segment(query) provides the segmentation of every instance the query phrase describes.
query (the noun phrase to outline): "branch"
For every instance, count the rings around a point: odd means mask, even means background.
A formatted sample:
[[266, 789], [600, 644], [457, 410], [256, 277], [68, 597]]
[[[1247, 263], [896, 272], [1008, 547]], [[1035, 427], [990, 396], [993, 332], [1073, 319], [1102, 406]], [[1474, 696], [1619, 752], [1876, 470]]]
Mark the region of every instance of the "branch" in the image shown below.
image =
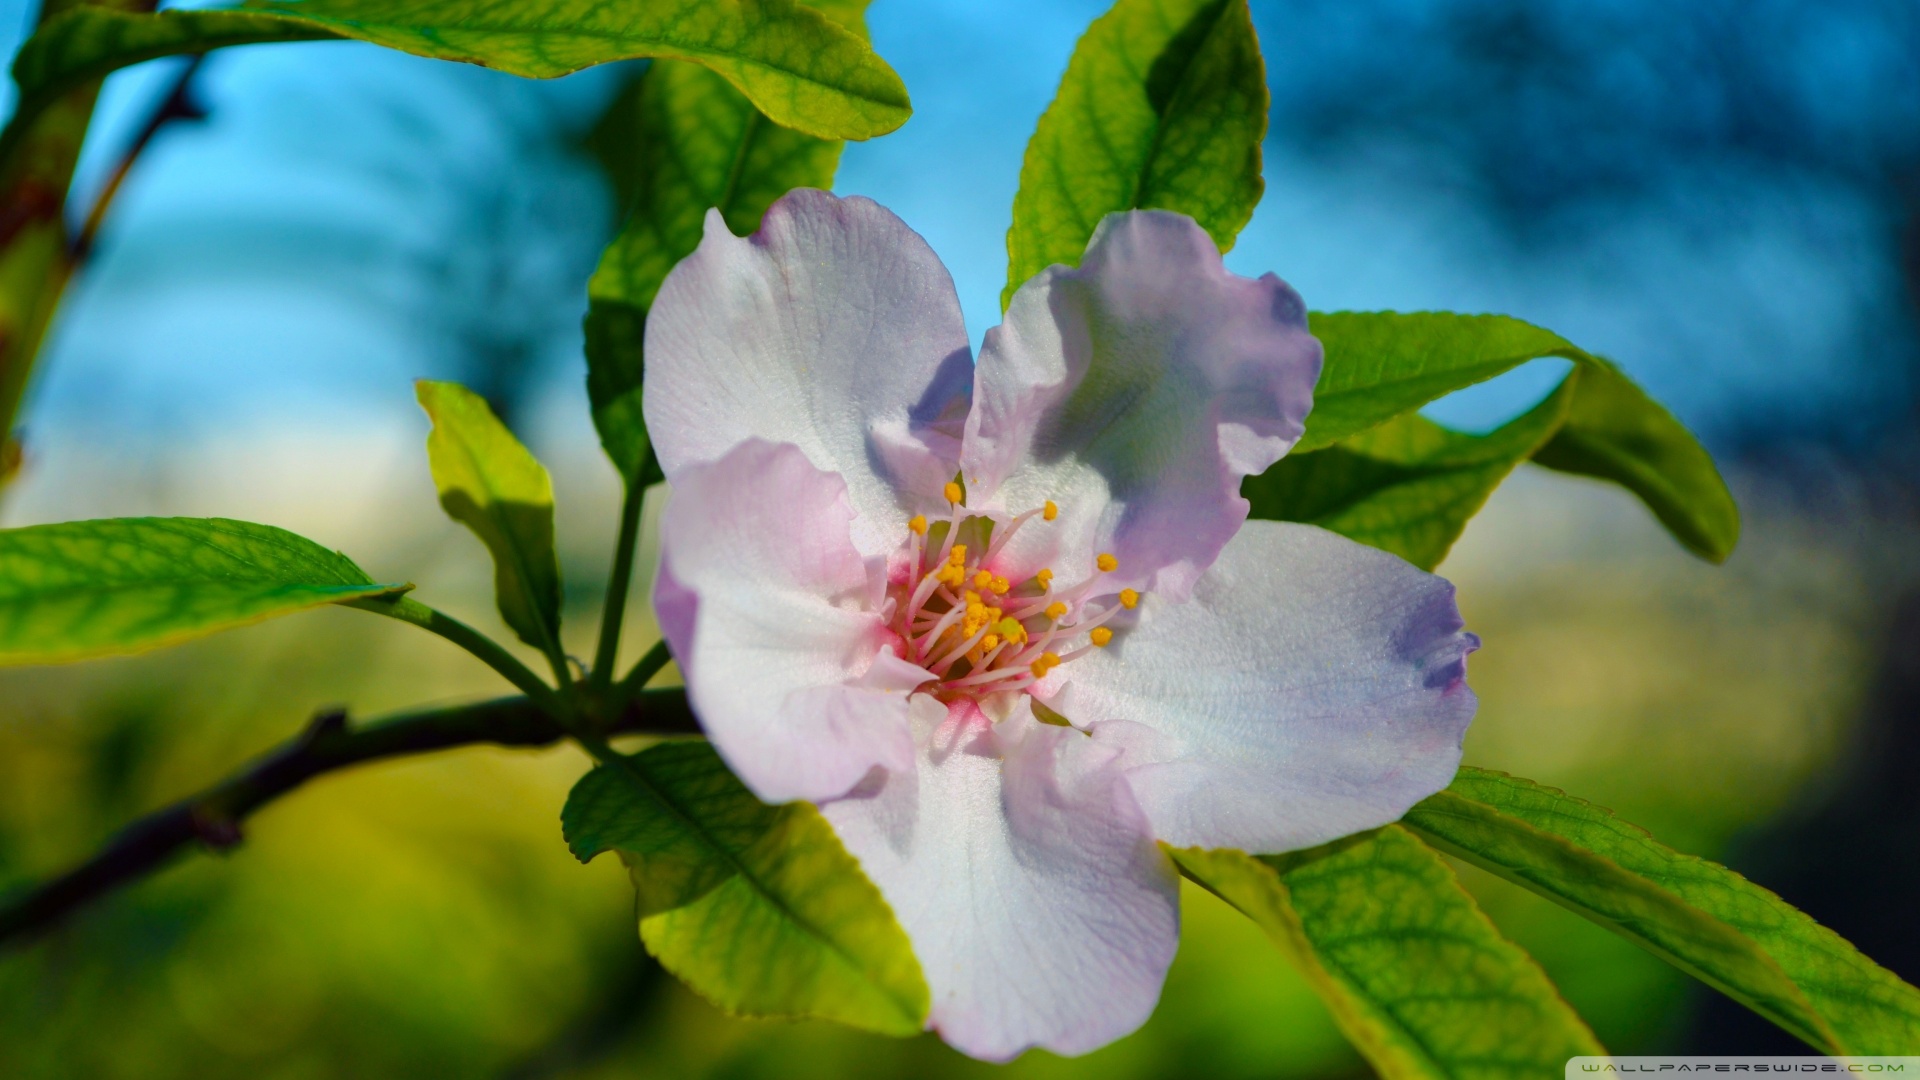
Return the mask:
[[87, 260], [91, 254], [105, 216], [136, 162], [159, 131], [174, 121], [202, 121], [209, 115], [192, 95], [192, 82], [206, 56], [197, 53], [180, 69], [165, 96], [124, 152], [95, 201], [81, 228], [70, 243], [70, 259], [76, 267]]
[[[320, 713], [299, 736], [204, 791], [133, 822], [87, 862], [0, 905], [0, 946], [11, 944], [46, 929], [80, 907], [161, 867], [185, 846], [198, 842], [216, 850], [227, 850], [241, 841], [240, 823], [254, 811], [314, 777], [370, 761], [481, 743], [520, 747], [543, 747], [561, 740], [567, 733], [524, 696], [401, 716], [353, 728], [342, 710]], [[682, 690], [643, 691], [607, 731], [612, 734], [684, 735], [699, 732]]]

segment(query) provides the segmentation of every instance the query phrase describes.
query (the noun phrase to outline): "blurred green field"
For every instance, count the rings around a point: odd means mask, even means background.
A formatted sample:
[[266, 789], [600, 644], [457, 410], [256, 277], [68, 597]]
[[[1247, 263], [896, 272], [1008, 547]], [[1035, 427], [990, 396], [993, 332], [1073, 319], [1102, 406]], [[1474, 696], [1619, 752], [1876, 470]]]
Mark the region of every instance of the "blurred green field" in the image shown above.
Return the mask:
[[[609, 858], [581, 868], [561, 844], [557, 816], [567, 789], [587, 765], [581, 753], [473, 749], [328, 776], [261, 812], [231, 855], [195, 855], [23, 949], [0, 955], [0, 1077], [617, 1077], [1062, 1076], [1126, 1079], [1206, 1073], [1213, 1078], [1367, 1076], [1310, 991], [1251, 924], [1189, 887], [1183, 943], [1158, 1013], [1141, 1033], [1081, 1060], [1031, 1053], [1004, 1072], [962, 1059], [930, 1037], [898, 1042], [822, 1025], [730, 1020], [660, 973], [638, 946], [624, 874]], [[1870, 670], [1889, 573], [1914, 580], [1898, 525], [1856, 519], [1843, 531], [1747, 484], [1748, 540], [1725, 569], [1691, 561], [1625, 495], [1574, 479], [1526, 472], [1502, 490], [1445, 567], [1484, 646], [1469, 668], [1483, 708], [1468, 740], [1468, 761], [1553, 784], [1612, 807], [1680, 848], [1710, 855], [1811, 788], [1841, 748]], [[0, 672], [0, 890], [64, 869], [131, 817], [204, 785], [296, 730], [317, 707], [345, 703], [357, 714], [503, 692], [484, 668], [434, 638], [354, 612], [327, 610], [140, 657], [55, 669]], [[412, 573], [426, 598], [493, 630], [482, 549], [439, 519], [408, 436], [357, 451], [296, 446], [283, 459], [331, 462], [250, 513], [276, 453], [186, 466], [192, 484], [73, 484], [71, 473], [27, 477], [10, 522], [106, 512], [218, 512], [273, 521], [344, 547], [377, 573]], [[1467, 871], [1462, 877], [1510, 935], [1531, 949], [1613, 1050], [1656, 1051], [1675, 1037], [1693, 999], [1685, 979], [1621, 941], [1519, 890]], [[612, 521], [612, 482], [585, 449], [555, 451], [574, 632], [588, 630]], [[640, 606], [628, 653], [646, 643]]]

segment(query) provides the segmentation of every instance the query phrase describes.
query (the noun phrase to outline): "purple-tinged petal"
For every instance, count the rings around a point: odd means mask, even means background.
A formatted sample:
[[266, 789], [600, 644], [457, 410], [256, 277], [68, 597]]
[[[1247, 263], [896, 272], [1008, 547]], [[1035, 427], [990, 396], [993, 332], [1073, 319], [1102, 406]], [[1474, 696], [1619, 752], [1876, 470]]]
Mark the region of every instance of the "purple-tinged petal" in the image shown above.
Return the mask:
[[893, 773], [821, 808], [906, 928], [934, 996], [929, 1023], [953, 1046], [977, 1058], [1003, 1062], [1036, 1045], [1065, 1055], [1089, 1052], [1135, 1030], [1153, 1011], [1179, 935], [1177, 878], [1151, 836], [1112, 753], [1077, 731], [1038, 724], [1021, 698], [1013, 715], [996, 725], [969, 702], [947, 708], [921, 694], [912, 712], [921, 754], [917, 774]]
[[880, 560], [863, 558], [848, 538], [853, 516], [841, 478], [818, 470], [793, 446], [748, 440], [714, 463], [681, 469], [663, 518], [661, 567], [654, 597], [660, 624], [688, 682], [689, 701], [718, 752], [756, 795], [769, 802], [828, 799], [845, 793], [876, 767], [912, 772], [915, 752], [907, 719], [909, 692], [931, 675], [897, 658], [878, 607], [885, 569]]
[[958, 438], [971, 376], [968, 339], [951, 277], [921, 237], [876, 202], [801, 188], [775, 202], [752, 238], [733, 237], [716, 210], [708, 215], [704, 241], [665, 280], [647, 319], [645, 418], [668, 479], [689, 465], [714, 460], [750, 436], [797, 445], [815, 466], [842, 475], [856, 512], [855, 541], [864, 554], [878, 554], [901, 541], [900, 523], [918, 511], [943, 508], [938, 494], [957, 468]]
[[1016, 291], [1002, 326], [988, 332], [977, 368], [962, 457], [969, 506], [1014, 514], [1054, 500], [1061, 511], [1053, 524], [1030, 524], [1009, 544], [1004, 559], [1010, 577], [1050, 565], [1064, 582], [1082, 576], [1100, 551], [1117, 554], [1121, 570], [1109, 582], [1183, 596], [1245, 519], [1249, 505], [1238, 495], [1241, 477], [1265, 470], [1299, 439], [1321, 365], [1321, 346], [1307, 331], [1303, 301], [1278, 277], [1241, 278], [1226, 271], [1210, 237], [1189, 218], [1162, 210], [1110, 215], [1101, 223], [1078, 270], [1052, 266]]
[[1160, 839], [1177, 846], [1227, 847], [1268, 854], [1311, 846], [1398, 819], [1414, 803], [1446, 786], [1455, 774], [1476, 698], [1465, 683], [1465, 658], [1480, 642], [1462, 627], [1451, 584], [1390, 555], [1309, 525], [1254, 521], [1231, 541], [1184, 605], [1144, 599], [1138, 626], [1068, 668], [1071, 686], [1053, 703], [1075, 723], [1090, 727], [1095, 741], [1122, 750], [1129, 782]]

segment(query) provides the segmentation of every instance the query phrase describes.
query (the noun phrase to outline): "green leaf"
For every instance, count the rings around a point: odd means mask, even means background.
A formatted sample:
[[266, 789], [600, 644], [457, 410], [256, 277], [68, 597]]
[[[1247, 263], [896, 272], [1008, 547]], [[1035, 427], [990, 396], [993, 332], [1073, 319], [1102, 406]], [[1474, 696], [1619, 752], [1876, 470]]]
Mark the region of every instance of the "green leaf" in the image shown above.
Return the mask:
[[1246, 477], [1241, 492], [1252, 504], [1251, 517], [1311, 523], [1396, 555], [1423, 569], [1434, 570], [1495, 488], [1554, 434], [1564, 419], [1577, 381], [1570, 379], [1534, 409], [1484, 437], [1452, 432], [1412, 412], [1317, 452], [1288, 455], [1262, 475]]
[[910, 1035], [922, 1031], [931, 997], [905, 934], [880, 895], [813, 806], [802, 803], [767, 808], [744, 789], [705, 742], [668, 743], [599, 766], [576, 786], [562, 815], [567, 842], [582, 861], [612, 849], [628, 863], [638, 893], [641, 937], [662, 964], [700, 993], [732, 1012], [751, 1016], [820, 1017], [887, 1034]]
[[1872, 962], [1849, 943], [1775, 895], [1717, 864], [1673, 851], [1608, 811], [1555, 790], [1499, 773], [1464, 767], [1449, 789], [1417, 805], [1404, 824], [1458, 856], [1536, 892], [1612, 930], [1713, 985], [1819, 1049], [1834, 1053], [1901, 1054], [1920, 1046], [1920, 991]]
[[722, 852], [746, 850], [773, 830], [783, 811], [763, 804], [749, 794], [707, 746], [695, 743], [665, 744], [631, 758], [631, 768], [645, 774], [647, 786], [637, 785], [625, 769], [597, 767], [575, 784], [562, 812], [563, 833], [573, 854], [584, 864], [605, 851], [616, 851], [629, 866], [638, 897], [638, 914], [644, 918], [695, 902], [736, 874], [739, 868]]
[[[589, 398], [602, 443], [623, 478], [632, 483], [645, 459], [648, 445], [642, 412], [644, 318], [668, 272], [700, 243], [706, 210], [717, 207], [736, 236], [755, 232], [768, 206], [795, 187], [831, 188], [843, 144], [777, 125], [723, 79], [699, 65], [661, 61], [651, 66], [610, 109], [594, 137], [617, 187], [626, 190], [631, 206], [623, 229], [606, 250], [589, 284], [590, 306], [586, 324]], [[841, 0], [823, 10], [862, 36], [864, 0]]]
[[548, 472], [504, 426], [481, 397], [458, 384], [421, 380], [416, 385], [418, 401], [434, 423], [428, 441], [429, 463], [443, 509], [453, 518], [468, 526], [488, 548], [495, 562], [496, 601], [506, 622], [522, 640], [552, 656], [559, 655], [561, 580], [555, 547], [553, 494]]
[[1588, 363], [1596, 359], [1554, 333], [1510, 317], [1498, 315], [1464, 315], [1445, 312], [1316, 312], [1309, 316], [1310, 329], [1325, 349], [1325, 360], [1304, 435], [1292, 453], [1315, 451], [1415, 410], [1444, 395], [1503, 373], [1527, 361], [1550, 356]]
[[1616, 482], [1635, 493], [1678, 540], [1695, 554], [1718, 563], [1727, 559], [1737, 542], [1740, 528], [1739, 510], [1710, 457], [1678, 420], [1610, 364], [1594, 359], [1580, 369], [1578, 390], [1562, 428], [1534, 457], [1534, 462], [1550, 468]]
[[343, 555], [276, 527], [222, 519], [131, 518], [74, 522], [0, 530], [0, 665], [52, 663], [149, 650], [307, 608], [405, 592], [411, 585], [377, 584]]
[[70, 88], [146, 59], [242, 44], [339, 38], [361, 40], [426, 57], [473, 63], [528, 77], [554, 78], [592, 65], [637, 57], [679, 59], [704, 65], [723, 77], [779, 123], [828, 138], [865, 139], [896, 129], [911, 113], [907, 92], [896, 74], [860, 38], [826, 16], [788, 0], [656, 0], [611, 4], [590, 0], [523, 0], [514, 4], [478, 0], [260, 0], [238, 10], [173, 10], [151, 16], [84, 6], [49, 21], [22, 49], [13, 67], [21, 92], [20, 117], [29, 116]]
[[1229, 249], [1262, 196], [1261, 151], [1269, 104], [1264, 68], [1246, 0], [1121, 0], [1092, 24], [1075, 49], [1058, 90], [1027, 146], [1008, 236], [1009, 278], [1002, 298], [1003, 308], [1019, 285], [1051, 264], [1077, 265], [1099, 221], [1107, 214], [1144, 207], [1184, 212], [1205, 227], [1223, 252]]
[[[1355, 525], [1390, 549], [1443, 555], [1467, 520], [1453, 514], [1422, 519], [1419, 508], [1428, 498], [1454, 499], [1432, 489], [1409, 493], [1412, 501], [1386, 508], [1375, 503], [1377, 485], [1397, 486], [1398, 466], [1419, 466], [1422, 453], [1468, 458], [1534, 439], [1533, 459], [1542, 465], [1618, 483], [1636, 494], [1685, 547], [1710, 561], [1722, 561], [1731, 553], [1740, 532], [1737, 507], [1708, 454], [1682, 425], [1603, 358], [1580, 349], [1554, 333], [1506, 316], [1412, 313], [1314, 313], [1309, 321], [1327, 356], [1304, 437], [1276, 468], [1316, 477], [1308, 500], [1297, 507], [1283, 500], [1299, 483], [1290, 478], [1274, 482], [1264, 508], [1253, 515], [1315, 521], [1339, 505], [1356, 505]], [[1532, 413], [1476, 444], [1467, 437], [1404, 418], [1430, 401], [1548, 355], [1573, 360], [1577, 365], [1553, 397]], [[1387, 469], [1364, 464], [1302, 464], [1335, 443], [1361, 458], [1384, 459]], [[1486, 498], [1462, 475], [1457, 497], [1469, 514]], [[1405, 527], [1419, 535], [1403, 537], [1392, 514], [1409, 513]], [[1534, 427], [1548, 420], [1546, 413], [1559, 414], [1546, 439]], [[1400, 426], [1367, 439], [1355, 439], [1391, 421]], [[1343, 477], [1355, 486], [1345, 491], [1334, 486]]]
[[1533, 1078], [1559, 1075], [1569, 1057], [1605, 1053], [1528, 954], [1499, 934], [1438, 855], [1396, 825], [1309, 851], [1260, 859], [1237, 851], [1171, 850], [1184, 873], [1259, 923], [1325, 999], [1336, 1023], [1384, 1080]]

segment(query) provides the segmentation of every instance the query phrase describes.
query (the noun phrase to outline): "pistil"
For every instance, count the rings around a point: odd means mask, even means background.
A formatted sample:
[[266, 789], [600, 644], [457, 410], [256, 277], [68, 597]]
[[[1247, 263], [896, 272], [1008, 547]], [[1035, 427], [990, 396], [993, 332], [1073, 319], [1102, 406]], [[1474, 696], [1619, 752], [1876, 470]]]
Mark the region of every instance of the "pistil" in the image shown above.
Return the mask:
[[[1031, 688], [1056, 668], [1112, 641], [1114, 633], [1102, 624], [1138, 604], [1139, 593], [1125, 588], [1089, 617], [1082, 609], [1104, 575], [1118, 569], [1118, 559], [1108, 552], [1098, 555], [1090, 572], [1069, 589], [1055, 594], [1050, 567], [1017, 584], [992, 567], [1012, 535], [1034, 518], [1053, 523], [1060, 512], [1055, 502], [1017, 515], [1001, 527], [965, 511], [963, 490], [956, 480], [944, 490], [950, 509], [942, 528], [931, 529], [924, 515], [908, 521], [907, 557], [912, 572], [895, 605], [907, 659], [929, 670], [938, 680], [924, 689], [932, 693], [970, 696]], [[1061, 650], [1057, 646], [1077, 643], [1079, 647]], [[960, 542], [964, 526], [968, 542]]]

